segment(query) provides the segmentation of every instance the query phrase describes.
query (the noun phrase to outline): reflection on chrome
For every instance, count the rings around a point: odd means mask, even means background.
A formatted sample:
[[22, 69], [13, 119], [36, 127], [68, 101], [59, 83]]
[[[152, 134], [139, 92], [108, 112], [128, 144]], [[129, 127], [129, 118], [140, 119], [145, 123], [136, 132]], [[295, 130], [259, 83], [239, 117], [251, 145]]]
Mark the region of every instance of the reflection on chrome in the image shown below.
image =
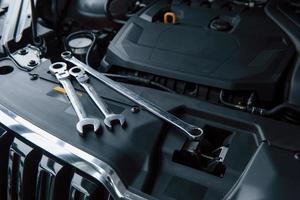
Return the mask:
[[96, 179], [102, 183], [107, 189], [111, 194], [114, 199], [127, 199], [141, 200], [146, 199], [133, 193], [127, 190], [127, 189], [116, 173], [109, 165], [93, 156], [63, 141], [55, 137], [46, 131], [38, 127], [21, 117], [12, 112], [5, 107], [0, 104], [0, 123], [4, 124], [8, 128], [21, 136], [25, 139], [29, 141], [53, 155], [63, 160], [78, 169], [83, 171]]

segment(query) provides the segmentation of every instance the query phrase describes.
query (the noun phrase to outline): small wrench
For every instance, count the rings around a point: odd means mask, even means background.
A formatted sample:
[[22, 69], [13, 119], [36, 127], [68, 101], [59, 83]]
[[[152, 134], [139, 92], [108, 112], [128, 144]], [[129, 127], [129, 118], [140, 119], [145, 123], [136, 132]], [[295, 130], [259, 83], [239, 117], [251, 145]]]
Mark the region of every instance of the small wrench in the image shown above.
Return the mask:
[[182, 131], [186, 135], [188, 139], [193, 140], [201, 140], [203, 134], [203, 130], [199, 127], [190, 124], [182, 120], [168, 112], [164, 110], [155, 104], [148, 100], [143, 98], [139, 95], [130, 90], [122, 85], [116, 82], [97, 71], [82, 62], [73, 56], [71, 52], [67, 51], [61, 54], [61, 57], [65, 60], [71, 63], [84, 69], [84, 70], [109, 87], [124, 96], [141, 106], [156, 116], [162, 119], [176, 127]]
[[66, 63], [60, 62], [56, 62], [58, 63], [53, 63], [49, 68], [50, 72], [55, 75], [57, 79], [61, 84], [65, 90], [68, 97], [79, 119], [79, 120], [76, 126], [78, 132], [82, 135], [84, 132], [84, 127], [89, 126], [93, 126], [94, 132], [98, 131], [98, 130], [100, 126], [100, 120], [99, 120], [95, 118], [88, 118], [86, 113], [83, 107], [76, 94], [76, 92], [69, 79], [70, 75], [67, 69], [67, 67]]
[[78, 67], [74, 67], [69, 70], [70, 74], [76, 78], [79, 83], [86, 91], [91, 98], [99, 109], [103, 114], [105, 118], [104, 123], [107, 127], [111, 129], [112, 127], [113, 122], [117, 122], [122, 126], [124, 126], [125, 122], [125, 117], [121, 114], [114, 114], [109, 108], [104, 101], [100, 98], [95, 90], [91, 84], [89, 84], [89, 77], [82, 68]]

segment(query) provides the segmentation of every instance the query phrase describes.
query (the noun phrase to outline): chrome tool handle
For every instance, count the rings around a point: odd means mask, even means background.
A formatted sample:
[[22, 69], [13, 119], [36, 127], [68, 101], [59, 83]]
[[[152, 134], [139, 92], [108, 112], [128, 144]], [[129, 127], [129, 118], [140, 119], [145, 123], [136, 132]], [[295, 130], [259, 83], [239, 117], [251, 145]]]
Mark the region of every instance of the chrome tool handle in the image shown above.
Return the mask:
[[82, 86], [86, 91], [92, 99], [96, 105], [98, 107], [105, 117], [107, 117], [112, 114], [112, 112], [106, 104], [99, 96], [92, 86], [88, 83], [80, 83]]
[[61, 83], [64, 88], [71, 103], [79, 119], [81, 120], [88, 117], [83, 107], [76, 94], [76, 92], [69, 79], [65, 79], [65, 78], [63, 79], [58, 79], [60, 83]]

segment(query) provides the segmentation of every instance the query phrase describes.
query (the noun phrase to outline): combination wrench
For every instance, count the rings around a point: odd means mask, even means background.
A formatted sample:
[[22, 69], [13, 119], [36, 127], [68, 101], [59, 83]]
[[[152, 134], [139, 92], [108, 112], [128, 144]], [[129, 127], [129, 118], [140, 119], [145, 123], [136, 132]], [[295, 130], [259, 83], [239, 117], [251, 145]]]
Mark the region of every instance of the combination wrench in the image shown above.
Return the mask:
[[74, 76], [79, 83], [85, 90], [94, 102], [98, 108], [103, 114], [105, 118], [104, 119], [104, 123], [107, 127], [111, 129], [114, 122], [118, 122], [121, 126], [124, 126], [125, 122], [125, 117], [121, 114], [117, 114], [113, 113], [102, 99], [103, 98], [99, 97], [97, 93], [93, 87], [89, 82], [89, 77], [82, 68], [78, 67], [74, 67], [69, 70], [70, 75]]
[[72, 53], [68, 51], [64, 51], [61, 55], [63, 59], [73, 64], [82, 68], [87, 72], [106, 85], [117, 92], [131, 100], [147, 110], [156, 116], [160, 118], [173, 125], [179, 129], [186, 135], [188, 139], [193, 140], [200, 140], [203, 134], [203, 130], [199, 127], [190, 124], [182, 120], [170, 113], [164, 110], [150, 101], [143, 98], [139, 95], [120, 84], [107, 77], [89, 66], [83, 63], [72, 55]]
[[50, 72], [55, 75], [57, 79], [63, 87], [64, 88], [69, 99], [79, 119], [78, 123], [76, 125], [77, 130], [81, 135], [84, 134], [84, 128], [88, 126], [93, 126], [94, 133], [95, 132], [97, 132], [100, 127], [100, 120], [99, 120], [95, 118], [91, 118], [87, 117], [87, 115], [80, 101], [79, 100], [75, 90], [70, 80], [69, 79], [70, 75], [67, 69], [67, 67], [66, 63], [60, 62], [56, 62], [58, 63], [53, 63], [49, 68]]

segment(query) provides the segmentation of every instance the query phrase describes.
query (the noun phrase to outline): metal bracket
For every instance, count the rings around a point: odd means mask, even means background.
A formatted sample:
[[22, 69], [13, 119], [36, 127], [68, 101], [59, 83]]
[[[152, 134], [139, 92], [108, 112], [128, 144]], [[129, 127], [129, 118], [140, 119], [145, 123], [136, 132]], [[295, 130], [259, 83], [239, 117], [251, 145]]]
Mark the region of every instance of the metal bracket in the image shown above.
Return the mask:
[[32, 70], [38, 66], [42, 61], [41, 57], [41, 53], [40, 49], [36, 47], [31, 45], [27, 45], [27, 46], [11, 54], [12, 58], [23, 68], [27, 69], [28, 70]]

